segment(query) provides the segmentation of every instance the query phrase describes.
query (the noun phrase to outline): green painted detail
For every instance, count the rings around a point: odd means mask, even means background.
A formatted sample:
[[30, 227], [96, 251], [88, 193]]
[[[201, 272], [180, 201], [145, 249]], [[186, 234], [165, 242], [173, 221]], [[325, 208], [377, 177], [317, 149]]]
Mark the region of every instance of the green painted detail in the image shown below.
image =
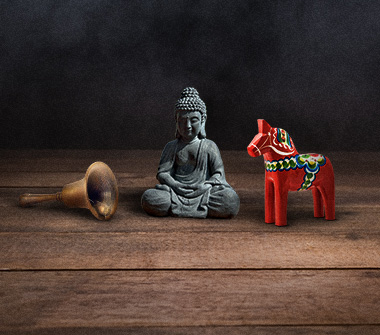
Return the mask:
[[266, 171], [270, 172], [285, 171], [294, 170], [303, 168], [305, 172], [304, 181], [301, 186], [298, 190], [305, 190], [311, 187], [313, 182], [316, 178], [316, 174], [320, 171], [320, 167], [326, 164], [326, 157], [322, 155], [312, 154], [304, 154], [302, 155], [298, 155], [288, 158], [282, 160], [274, 161], [265, 161], [265, 167]]

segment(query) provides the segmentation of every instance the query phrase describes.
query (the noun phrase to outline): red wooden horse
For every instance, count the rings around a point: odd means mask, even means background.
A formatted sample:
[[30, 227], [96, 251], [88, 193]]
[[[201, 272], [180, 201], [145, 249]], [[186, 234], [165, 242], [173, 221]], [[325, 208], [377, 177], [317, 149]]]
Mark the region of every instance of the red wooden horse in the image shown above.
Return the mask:
[[287, 224], [287, 211], [288, 191], [312, 190], [314, 202], [314, 217], [325, 217], [326, 220], [335, 220], [335, 197], [334, 174], [332, 164], [328, 158], [319, 154], [299, 154], [296, 149], [291, 138], [287, 132], [280, 128], [272, 128], [264, 119], [258, 119], [258, 126], [259, 132], [253, 139], [247, 148], [249, 155], [253, 157], [263, 155], [265, 163], [265, 222], [270, 223], [274, 222], [278, 226], [283, 226]]

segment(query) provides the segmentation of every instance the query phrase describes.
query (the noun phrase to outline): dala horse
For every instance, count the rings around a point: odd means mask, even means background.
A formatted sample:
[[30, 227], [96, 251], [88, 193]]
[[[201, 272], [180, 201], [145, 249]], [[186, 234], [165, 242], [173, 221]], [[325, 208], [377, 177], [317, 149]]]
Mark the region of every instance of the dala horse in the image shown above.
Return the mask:
[[335, 220], [335, 197], [334, 174], [332, 164], [328, 158], [319, 154], [299, 154], [296, 149], [291, 138], [287, 132], [280, 128], [272, 128], [264, 119], [258, 119], [258, 133], [247, 147], [248, 154], [253, 157], [264, 156], [265, 168], [265, 223], [274, 223], [278, 226], [285, 226], [287, 223], [287, 211], [288, 191], [312, 190], [314, 203], [314, 217], [325, 217], [326, 220]]

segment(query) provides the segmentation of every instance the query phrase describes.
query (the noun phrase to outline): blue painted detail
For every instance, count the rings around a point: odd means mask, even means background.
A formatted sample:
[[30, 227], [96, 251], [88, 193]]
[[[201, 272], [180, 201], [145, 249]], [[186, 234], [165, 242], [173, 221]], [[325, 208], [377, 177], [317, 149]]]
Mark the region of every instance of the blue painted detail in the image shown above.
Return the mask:
[[305, 190], [309, 189], [316, 177], [316, 174], [320, 171], [320, 167], [326, 165], [326, 157], [322, 155], [314, 155], [304, 154], [302, 155], [296, 155], [292, 157], [279, 160], [269, 161], [265, 161], [265, 165], [266, 171], [270, 172], [283, 171], [288, 171], [292, 169], [294, 170], [298, 168], [301, 169], [303, 168], [305, 172], [304, 181], [298, 191]]

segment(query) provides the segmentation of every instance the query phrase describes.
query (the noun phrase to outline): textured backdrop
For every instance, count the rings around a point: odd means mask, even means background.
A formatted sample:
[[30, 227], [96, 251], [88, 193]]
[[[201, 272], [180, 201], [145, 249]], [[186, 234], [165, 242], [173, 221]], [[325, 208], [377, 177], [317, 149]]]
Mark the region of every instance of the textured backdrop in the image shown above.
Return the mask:
[[380, 98], [380, 1], [329, 0], [269, 1], [236, 0], [230, 1], [213, 0], [193, 1], [169, 0], [164, 1], [142, 0], [71, 0], [0, 1], [1, 127], [0, 148], [150, 148], [159, 149], [174, 138], [174, 105], [184, 87], [195, 86], [208, 107], [207, 134], [222, 149], [244, 150], [257, 131], [256, 118], [264, 118], [272, 125], [287, 129], [299, 150], [380, 150], [378, 135]]

